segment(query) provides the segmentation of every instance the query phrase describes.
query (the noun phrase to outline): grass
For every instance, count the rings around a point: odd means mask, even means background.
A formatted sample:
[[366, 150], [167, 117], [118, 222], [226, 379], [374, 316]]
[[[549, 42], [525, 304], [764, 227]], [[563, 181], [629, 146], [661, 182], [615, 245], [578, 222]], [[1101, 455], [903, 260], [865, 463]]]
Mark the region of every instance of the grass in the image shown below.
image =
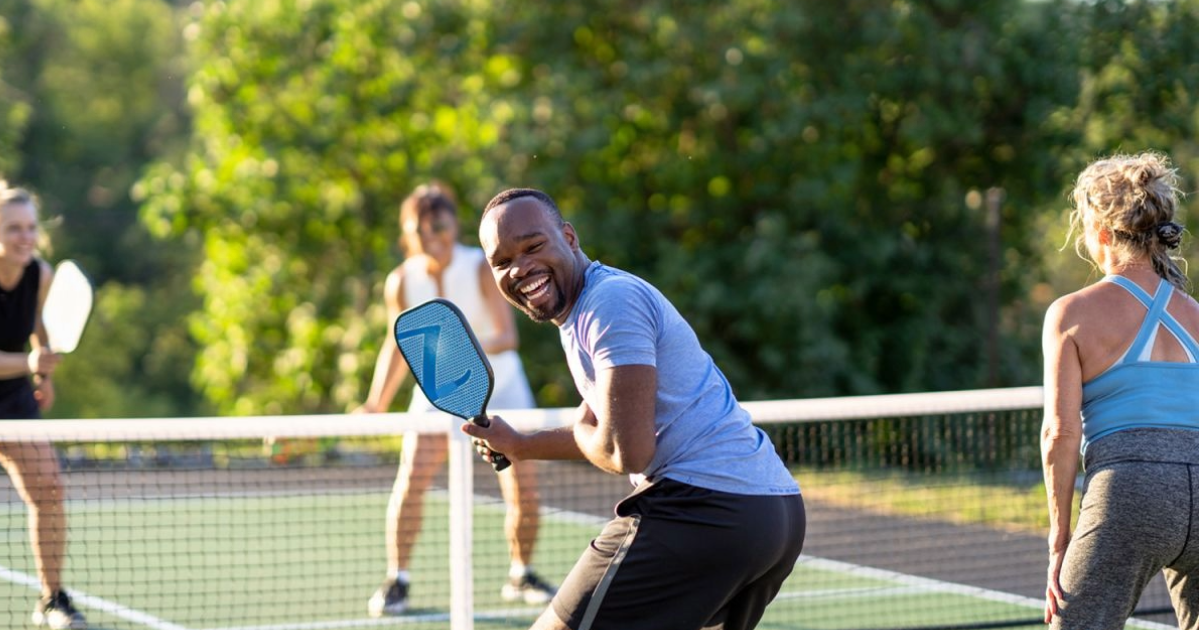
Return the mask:
[[[883, 514], [932, 518], [960, 524], [977, 524], [1007, 530], [1044, 534], [1047, 530], [1047, 506], [1044, 485], [1040, 480], [1013, 480], [1010, 475], [956, 474], [923, 474], [894, 470], [848, 471], [832, 471], [800, 468], [794, 471], [805, 497], [835, 505]], [[1078, 497], [1076, 493], [1074, 511], [1076, 520]]]

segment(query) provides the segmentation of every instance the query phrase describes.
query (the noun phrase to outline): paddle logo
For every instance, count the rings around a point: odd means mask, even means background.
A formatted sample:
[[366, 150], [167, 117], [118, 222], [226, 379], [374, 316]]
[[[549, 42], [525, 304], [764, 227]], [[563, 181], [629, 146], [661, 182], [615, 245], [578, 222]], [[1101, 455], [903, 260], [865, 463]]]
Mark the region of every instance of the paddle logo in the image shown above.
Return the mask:
[[427, 385], [432, 385], [431, 390], [430, 402], [434, 403], [452, 394], [468, 381], [471, 375], [471, 370], [467, 369], [461, 376], [443, 384], [438, 384], [437, 373], [437, 356], [441, 333], [441, 324], [435, 324], [396, 332], [396, 342], [418, 336], [423, 336], [422, 378], [421, 382]]

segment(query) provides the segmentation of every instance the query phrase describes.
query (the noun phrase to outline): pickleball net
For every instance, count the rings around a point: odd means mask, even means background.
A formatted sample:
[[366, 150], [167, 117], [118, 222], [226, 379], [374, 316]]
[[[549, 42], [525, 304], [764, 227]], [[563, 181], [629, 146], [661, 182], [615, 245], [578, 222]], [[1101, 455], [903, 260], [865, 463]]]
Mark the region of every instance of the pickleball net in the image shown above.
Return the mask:
[[[385, 578], [385, 515], [406, 430], [434, 436], [458, 424], [424, 413], [226, 418], [66, 420], [0, 422], [0, 438], [10, 445], [51, 440], [63, 472], [69, 546], [63, 581], [92, 627], [115, 630], [322, 630], [383, 627], [444, 629], [528, 627], [542, 607], [500, 597], [510, 560], [502, 529], [505, 511], [493, 470], [482, 461], [455, 459], [434, 474], [410, 571], [412, 581], [410, 608], [402, 617], [374, 619], [367, 615], [367, 600]], [[744, 402], [795, 474], [804, 492], [809, 522], [804, 555], [758, 627], [779, 629], [984, 628], [1039, 627], [1045, 574], [1045, 500], [1039, 465], [1040, 388], [1015, 388], [964, 392]], [[543, 578], [558, 584], [630, 486], [628, 481], [577, 462], [539, 462], [541, 525], [533, 566]], [[37, 570], [27, 537], [27, 508], [11, 482], [0, 482], [0, 520], [6, 543], [0, 553], [0, 628], [26, 628], [38, 592]], [[1160, 576], [1149, 587], [1129, 628], [1176, 628]], [[498, 412], [524, 428], [561, 425], [571, 417], [568, 409]], [[471, 535], [463, 539], [449, 508], [454, 501], [470, 506]], [[451, 546], [469, 540], [470, 572], [450, 565]], [[455, 615], [454, 581], [468, 579], [469, 610]], [[450, 471], [469, 471], [469, 483], [452, 480]]]

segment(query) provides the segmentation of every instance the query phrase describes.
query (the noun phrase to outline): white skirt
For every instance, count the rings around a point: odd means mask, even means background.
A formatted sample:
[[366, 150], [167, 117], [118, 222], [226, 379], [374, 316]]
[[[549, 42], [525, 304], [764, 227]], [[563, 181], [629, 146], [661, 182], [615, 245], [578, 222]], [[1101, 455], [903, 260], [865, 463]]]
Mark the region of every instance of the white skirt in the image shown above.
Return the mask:
[[[526, 409], [535, 407], [535, 402], [518, 353], [514, 349], [488, 356], [494, 377], [494, 389], [488, 404], [488, 410], [515, 409]], [[419, 387], [415, 386], [408, 412], [423, 412], [436, 411], [435, 407], [429, 402]]]

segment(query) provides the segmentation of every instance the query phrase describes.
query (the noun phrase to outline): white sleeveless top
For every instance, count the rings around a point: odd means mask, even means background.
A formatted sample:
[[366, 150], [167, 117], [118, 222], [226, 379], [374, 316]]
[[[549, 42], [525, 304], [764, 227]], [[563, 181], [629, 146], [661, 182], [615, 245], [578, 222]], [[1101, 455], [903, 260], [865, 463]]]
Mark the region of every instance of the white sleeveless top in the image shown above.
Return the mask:
[[[489, 315], [480, 284], [480, 266], [484, 264], [484, 252], [478, 248], [455, 244], [449, 266], [443, 270], [442, 279], [444, 294], [439, 294], [436, 279], [428, 273], [425, 257], [408, 258], [402, 265], [404, 306], [409, 308], [438, 297], [442, 297], [454, 303], [463, 313], [477, 338], [483, 341], [495, 335], [497, 328]], [[488, 355], [495, 378], [495, 387], [487, 408], [489, 412], [504, 409], [533, 408], [535, 404], [518, 353], [513, 349]], [[415, 388], [409, 408], [410, 413], [435, 410], [419, 388]]]

